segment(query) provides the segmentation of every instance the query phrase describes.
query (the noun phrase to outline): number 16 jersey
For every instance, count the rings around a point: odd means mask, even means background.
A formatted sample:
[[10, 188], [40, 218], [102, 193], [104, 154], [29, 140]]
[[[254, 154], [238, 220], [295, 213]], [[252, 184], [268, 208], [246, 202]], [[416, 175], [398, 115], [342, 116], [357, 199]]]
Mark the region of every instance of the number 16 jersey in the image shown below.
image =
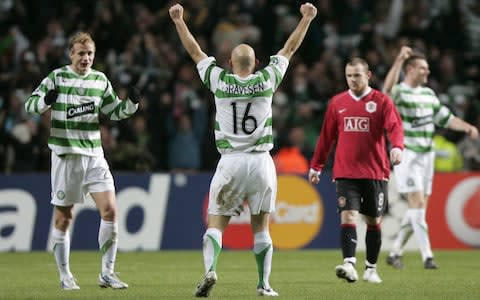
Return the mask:
[[283, 78], [289, 64], [288, 59], [280, 55], [270, 56], [270, 62], [268, 66], [246, 77], [242, 78], [217, 66], [215, 57], [209, 57], [202, 60], [196, 65], [202, 82], [214, 93], [216, 110], [215, 121], [215, 138], [217, 150], [222, 154], [244, 152], [259, 152], [268, 151], [273, 148], [272, 123], [272, 97]]

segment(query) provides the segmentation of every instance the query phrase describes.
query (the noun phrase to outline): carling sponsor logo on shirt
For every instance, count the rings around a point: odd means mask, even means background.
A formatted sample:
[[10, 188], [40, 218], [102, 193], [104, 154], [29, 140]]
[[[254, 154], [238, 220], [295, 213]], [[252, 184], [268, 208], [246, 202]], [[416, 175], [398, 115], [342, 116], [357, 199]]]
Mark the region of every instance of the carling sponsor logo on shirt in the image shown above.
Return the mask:
[[347, 132], [369, 132], [369, 118], [365, 117], [345, 117], [344, 120], [344, 131]]
[[83, 105], [69, 107], [67, 110], [67, 119], [86, 114], [93, 113], [95, 110], [95, 103], [93, 102], [89, 102], [91, 103], [81, 104]]

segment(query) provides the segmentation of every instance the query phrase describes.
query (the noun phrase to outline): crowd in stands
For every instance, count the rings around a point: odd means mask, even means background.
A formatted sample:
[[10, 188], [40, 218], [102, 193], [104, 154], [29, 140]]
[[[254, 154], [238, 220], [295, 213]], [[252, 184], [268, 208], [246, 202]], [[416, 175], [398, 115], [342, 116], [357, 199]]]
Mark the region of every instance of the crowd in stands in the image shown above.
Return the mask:
[[[192, 172], [213, 170], [219, 157], [215, 147], [213, 132], [213, 97], [200, 81], [195, 66], [181, 46], [168, 14], [168, 8], [177, 1], [75, 0], [1, 0], [0, 9], [0, 173], [49, 171], [50, 151], [47, 146], [50, 115], [30, 116], [25, 113], [23, 103], [44, 77], [53, 69], [68, 63], [68, 37], [77, 30], [85, 30], [93, 36], [97, 48], [94, 68], [106, 73], [121, 98], [125, 98], [128, 88], [133, 85], [140, 88], [143, 96], [139, 110], [132, 118], [119, 122], [101, 120], [102, 139], [106, 157], [114, 171]], [[321, 126], [326, 105], [331, 96], [347, 88], [344, 76], [344, 64], [350, 57], [359, 56], [367, 60], [373, 72], [371, 86], [380, 90], [386, 74], [401, 46], [406, 44], [427, 55], [431, 70], [429, 84], [454, 113], [468, 122], [480, 126], [480, 1], [470, 0], [395, 0], [385, 1], [363, 0], [320, 0], [311, 2], [318, 7], [318, 13], [300, 49], [291, 61], [287, 75], [273, 99], [274, 155], [279, 172], [305, 173]], [[219, 65], [227, 67], [231, 48], [240, 43], [253, 45], [262, 67], [279, 50], [299, 18], [298, 8], [303, 1], [245, 0], [184, 0], [185, 18], [194, 35], [208, 54], [216, 57]], [[439, 158], [451, 157], [456, 161], [442, 166], [444, 171], [463, 170], [480, 170], [480, 145], [461, 134], [439, 130], [439, 153]]]

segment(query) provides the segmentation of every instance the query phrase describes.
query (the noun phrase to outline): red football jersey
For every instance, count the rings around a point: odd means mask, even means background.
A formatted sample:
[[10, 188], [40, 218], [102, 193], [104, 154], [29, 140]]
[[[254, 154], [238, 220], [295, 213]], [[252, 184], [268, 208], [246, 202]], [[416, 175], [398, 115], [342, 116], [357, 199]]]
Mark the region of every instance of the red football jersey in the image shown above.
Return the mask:
[[390, 172], [389, 156], [387, 151], [385, 131], [393, 147], [403, 149], [403, 143], [404, 137], [401, 118], [392, 101], [388, 96], [372, 88], [369, 93], [358, 100], [353, 97], [348, 90], [334, 96], [329, 103], [322, 127], [311, 163], [311, 167], [316, 170], [322, 170], [328, 155], [336, 142], [336, 147], [333, 171], [333, 178], [368, 179], [383, 180], [389, 178]]

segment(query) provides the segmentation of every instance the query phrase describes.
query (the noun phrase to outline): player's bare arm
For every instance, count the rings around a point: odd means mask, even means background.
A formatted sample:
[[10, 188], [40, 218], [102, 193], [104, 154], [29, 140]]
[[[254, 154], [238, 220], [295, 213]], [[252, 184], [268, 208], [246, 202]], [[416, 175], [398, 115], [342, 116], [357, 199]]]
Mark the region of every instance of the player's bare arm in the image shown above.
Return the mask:
[[394, 85], [398, 82], [400, 74], [400, 72], [404, 62], [412, 55], [412, 50], [411, 48], [407, 46], [403, 46], [400, 51], [396, 58], [385, 79], [383, 88], [383, 92], [387, 94], [391, 94], [391, 91]]
[[466, 132], [470, 138], [475, 140], [478, 139], [479, 133], [478, 134], [478, 129], [474, 126], [468, 123], [457, 117], [454, 117], [448, 125], [448, 128], [453, 130]]
[[175, 4], [169, 9], [169, 13], [171, 18], [175, 25], [177, 32], [184, 47], [192, 59], [196, 64], [203, 59], [207, 58], [207, 56], [202, 50], [200, 46], [191, 33], [186, 24], [183, 17], [183, 10], [184, 12], [183, 6], [179, 4]]
[[312, 20], [314, 19], [317, 13], [317, 10], [315, 6], [308, 2], [301, 5], [300, 9], [301, 15], [302, 13], [302, 18], [295, 29], [291, 34], [285, 43], [284, 47], [277, 53], [289, 59], [290, 59], [297, 50], [301, 44], [304, 38]]

